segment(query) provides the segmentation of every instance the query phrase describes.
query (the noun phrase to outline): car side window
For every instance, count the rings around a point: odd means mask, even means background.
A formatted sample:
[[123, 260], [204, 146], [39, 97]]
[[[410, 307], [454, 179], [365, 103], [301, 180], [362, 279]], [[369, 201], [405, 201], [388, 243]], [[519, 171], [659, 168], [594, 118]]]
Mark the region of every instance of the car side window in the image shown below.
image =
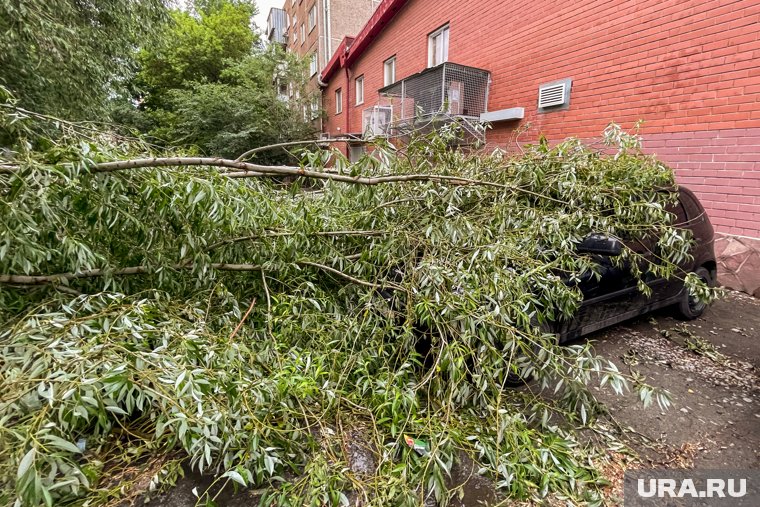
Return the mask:
[[694, 199], [689, 195], [685, 193], [681, 193], [679, 199], [685, 210], [688, 221], [695, 221], [699, 219], [702, 215], [703, 211], [700, 205], [694, 201]]
[[681, 202], [677, 202], [677, 203], [670, 205], [666, 208], [668, 212], [672, 213], [676, 215], [676, 219], [674, 220], [673, 225], [679, 226], [683, 226], [687, 223], [688, 219], [687, 214]]

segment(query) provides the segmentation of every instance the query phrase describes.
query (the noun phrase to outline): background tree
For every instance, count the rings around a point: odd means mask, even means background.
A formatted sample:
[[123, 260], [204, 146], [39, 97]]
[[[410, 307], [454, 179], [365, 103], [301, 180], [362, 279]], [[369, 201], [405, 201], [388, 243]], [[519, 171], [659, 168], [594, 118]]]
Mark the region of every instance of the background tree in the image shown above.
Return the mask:
[[[254, 3], [244, 1], [215, 0], [194, 3], [192, 11], [172, 11], [172, 21], [156, 43], [143, 48], [139, 57], [141, 68], [132, 85], [134, 96], [120, 102], [114, 113], [117, 123], [127, 124], [153, 137], [157, 143], [174, 146], [193, 147], [205, 154], [232, 158], [253, 147], [285, 141], [310, 137], [316, 132], [312, 122], [315, 113], [312, 108], [313, 94], [307, 91], [306, 64], [276, 47], [263, 48], [251, 24], [251, 17], [255, 11]], [[275, 85], [276, 75], [279, 80], [290, 84], [291, 96], [287, 102], [279, 99]], [[261, 161], [283, 161], [283, 153], [269, 153]]]
[[0, 0], [0, 82], [19, 98], [21, 106], [41, 112], [74, 119], [94, 119], [106, 110], [107, 100], [135, 70], [136, 49], [150, 39], [152, 35], [167, 19], [167, 11], [163, 0], [100, 0], [96, 2], [71, 0]]
[[173, 21], [157, 39], [155, 43], [144, 46], [139, 55], [140, 71], [135, 82], [141, 89], [145, 107], [156, 108], [165, 105], [165, 96], [173, 90], [192, 88], [194, 83], [211, 83], [219, 81], [223, 70], [250, 55], [258, 38], [251, 25], [251, 20], [256, 11], [254, 2], [233, 2], [229, 0], [219, 0], [212, 2], [196, 2], [193, 11], [173, 10], [170, 15]]

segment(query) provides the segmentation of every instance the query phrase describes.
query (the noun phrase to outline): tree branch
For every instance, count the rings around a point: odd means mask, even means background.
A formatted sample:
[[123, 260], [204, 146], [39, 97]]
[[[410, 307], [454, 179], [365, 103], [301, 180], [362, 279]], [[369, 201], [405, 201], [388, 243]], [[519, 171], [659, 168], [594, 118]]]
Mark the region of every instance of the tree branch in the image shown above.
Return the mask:
[[[102, 269], [95, 269], [71, 273], [62, 273], [50, 275], [0, 275], [0, 283], [11, 283], [27, 285], [38, 285], [79, 279], [100, 277], [108, 275], [119, 276], [124, 276], [146, 274], [151, 274], [156, 273], [151, 268], [144, 266], [135, 266], [133, 267], [121, 268], [112, 270]], [[257, 271], [261, 270], [261, 266], [248, 264], [232, 264], [217, 263], [209, 265], [214, 269], [225, 271]], [[191, 270], [194, 266], [191, 264], [175, 264], [169, 269], [182, 270]]]
[[[206, 248], [209, 252], [222, 246], [246, 241], [272, 237], [288, 237], [293, 236], [297, 233], [280, 231], [267, 231], [263, 234], [251, 235], [232, 238], [223, 240], [213, 243]], [[390, 234], [386, 231], [366, 230], [348, 230], [344, 231], [318, 231], [305, 234], [308, 236], [331, 237], [354, 236], [380, 236]]]
[[490, 182], [445, 175], [419, 174], [408, 174], [367, 177], [328, 172], [310, 170], [305, 168], [289, 166], [268, 166], [220, 158], [202, 157], [169, 157], [167, 158], [153, 158], [97, 163], [90, 166], [92, 171], [104, 173], [139, 168], [183, 166], [207, 166], [231, 168], [241, 170], [236, 173], [220, 173], [228, 177], [256, 177], [280, 175], [285, 176], [298, 176], [372, 186], [385, 183], [419, 181], [443, 181], [458, 185], [481, 185], [502, 188], [511, 188], [506, 185]]
[[339, 142], [345, 142], [369, 144], [375, 142], [370, 140], [349, 138], [344, 137], [342, 138], [318, 139], [299, 141], [286, 142], [254, 148], [245, 152], [235, 159], [235, 161], [243, 161], [252, 155], [257, 153], [274, 149], [287, 147], [313, 144], [318, 145]]
[[[341, 271], [325, 265], [308, 261], [299, 261], [297, 264], [302, 265], [315, 267], [343, 278], [355, 284], [356, 284], [376, 289], [379, 289], [383, 287], [383, 285], [373, 283], [358, 279], [351, 276]], [[394, 283], [393, 287], [397, 287]]]
[[206, 166], [238, 169], [238, 172], [219, 173], [223, 176], [233, 178], [261, 177], [270, 176], [291, 176], [334, 181], [370, 186], [393, 183], [412, 182], [437, 182], [446, 183], [457, 186], [483, 186], [524, 193], [540, 198], [564, 204], [563, 201], [519, 187], [486, 181], [447, 175], [423, 174], [403, 174], [363, 177], [365, 176], [353, 176], [334, 172], [316, 171], [300, 167], [286, 166], [267, 166], [220, 158], [200, 157], [170, 157], [166, 158], [150, 158], [108, 162], [92, 164], [89, 169], [94, 172], [105, 173], [138, 168], [186, 166]]
[[[88, 278], [94, 278], [108, 275], [117, 276], [124, 276], [146, 274], [154, 274], [158, 271], [145, 266], [134, 266], [112, 270], [102, 269], [95, 269], [72, 273], [61, 273], [50, 275], [22, 275], [0, 274], [0, 284], [14, 284], [31, 286], [49, 284]], [[321, 264], [309, 261], [296, 261], [296, 265], [314, 267], [338, 276], [358, 285], [379, 289], [385, 286], [356, 278], [334, 268]], [[246, 264], [213, 263], [208, 266], [219, 271], [248, 272], [262, 271], [262, 265]], [[174, 264], [168, 268], [176, 270], [192, 270], [195, 266], [191, 264]], [[395, 284], [387, 285], [399, 288]]]

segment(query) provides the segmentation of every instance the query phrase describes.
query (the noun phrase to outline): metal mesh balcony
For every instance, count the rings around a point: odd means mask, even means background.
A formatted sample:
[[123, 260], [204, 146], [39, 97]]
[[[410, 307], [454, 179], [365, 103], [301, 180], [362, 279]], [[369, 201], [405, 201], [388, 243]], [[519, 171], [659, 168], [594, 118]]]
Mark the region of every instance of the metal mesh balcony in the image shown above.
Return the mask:
[[455, 118], [472, 121], [479, 121], [480, 114], [486, 111], [490, 84], [490, 73], [484, 70], [448, 62], [410, 76], [379, 90], [378, 104], [367, 109], [364, 114], [365, 132], [371, 135], [403, 135], [412, 130], [420, 129], [434, 122]]

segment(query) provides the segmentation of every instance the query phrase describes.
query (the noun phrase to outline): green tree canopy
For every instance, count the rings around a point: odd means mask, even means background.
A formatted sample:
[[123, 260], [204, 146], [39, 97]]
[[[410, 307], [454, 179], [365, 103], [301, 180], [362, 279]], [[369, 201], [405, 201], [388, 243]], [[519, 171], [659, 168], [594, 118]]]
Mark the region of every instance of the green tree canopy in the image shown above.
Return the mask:
[[228, 0], [218, 0], [211, 2], [198, 2], [193, 12], [175, 9], [171, 14], [173, 22], [158, 39], [156, 43], [143, 48], [139, 56], [141, 68], [137, 82], [145, 93], [146, 105], [153, 107], [163, 105], [166, 94], [171, 90], [192, 88], [193, 83], [218, 82], [225, 68], [250, 55], [258, 37], [251, 27], [251, 19], [256, 10], [253, 2], [232, 2]]
[[62, 0], [0, 0], [0, 81], [20, 99], [20, 104], [32, 110], [70, 118], [86, 118], [90, 119], [106, 110], [107, 99], [133, 73], [137, 47], [151, 39], [153, 33], [168, 17], [163, 0], [100, 0], [96, 1]]
[[[172, 12], [173, 23], [167, 27], [154, 44], [148, 44], [141, 50], [139, 58], [141, 67], [132, 86], [134, 94], [114, 107], [114, 119], [152, 136], [158, 143], [169, 146], [194, 147], [204, 154], [234, 158], [252, 147], [312, 137], [316, 130], [312, 121], [316, 115], [313, 105], [317, 92], [307, 90], [306, 63], [276, 47], [262, 47], [250, 21], [256, 7], [251, 2], [227, 0], [195, 2], [192, 11], [178, 10]], [[276, 81], [287, 84], [293, 95], [285, 102], [278, 95]], [[262, 161], [282, 162], [287, 155], [280, 153], [263, 155]]]

